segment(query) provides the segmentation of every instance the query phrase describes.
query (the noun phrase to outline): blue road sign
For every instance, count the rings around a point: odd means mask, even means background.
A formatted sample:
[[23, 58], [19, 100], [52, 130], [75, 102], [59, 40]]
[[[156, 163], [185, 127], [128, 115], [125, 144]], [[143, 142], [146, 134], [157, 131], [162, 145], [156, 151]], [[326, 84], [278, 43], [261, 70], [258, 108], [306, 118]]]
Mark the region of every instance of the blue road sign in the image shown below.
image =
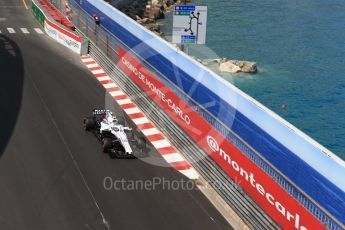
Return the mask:
[[174, 7], [175, 11], [195, 11], [196, 7], [195, 5], [179, 5]]
[[195, 44], [196, 42], [196, 36], [194, 35], [182, 35], [181, 38], [181, 43], [184, 44]]

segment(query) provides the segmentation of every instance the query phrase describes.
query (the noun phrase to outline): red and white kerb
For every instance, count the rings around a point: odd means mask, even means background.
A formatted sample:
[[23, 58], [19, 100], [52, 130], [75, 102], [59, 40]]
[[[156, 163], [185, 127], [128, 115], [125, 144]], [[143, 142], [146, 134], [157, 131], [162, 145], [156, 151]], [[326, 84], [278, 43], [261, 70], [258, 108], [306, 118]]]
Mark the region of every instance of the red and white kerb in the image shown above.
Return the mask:
[[164, 136], [153, 124], [137, 106], [130, 99], [121, 89], [109, 76], [96, 62], [90, 55], [86, 55], [81, 57], [82, 61], [103, 86], [106, 90], [121, 107], [124, 111], [129, 117], [137, 126], [146, 137], [147, 139], [170, 165], [172, 167], [191, 179], [197, 179], [199, 176], [195, 170], [177, 151]]

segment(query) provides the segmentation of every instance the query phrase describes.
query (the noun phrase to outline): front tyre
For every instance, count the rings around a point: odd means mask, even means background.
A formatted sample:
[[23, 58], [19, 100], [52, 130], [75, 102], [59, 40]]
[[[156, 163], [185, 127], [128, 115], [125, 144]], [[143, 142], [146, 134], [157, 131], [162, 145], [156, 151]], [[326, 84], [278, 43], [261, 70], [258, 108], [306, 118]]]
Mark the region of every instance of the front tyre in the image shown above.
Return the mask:
[[83, 127], [85, 131], [88, 131], [94, 129], [96, 125], [96, 123], [94, 119], [95, 118], [85, 118], [83, 122]]

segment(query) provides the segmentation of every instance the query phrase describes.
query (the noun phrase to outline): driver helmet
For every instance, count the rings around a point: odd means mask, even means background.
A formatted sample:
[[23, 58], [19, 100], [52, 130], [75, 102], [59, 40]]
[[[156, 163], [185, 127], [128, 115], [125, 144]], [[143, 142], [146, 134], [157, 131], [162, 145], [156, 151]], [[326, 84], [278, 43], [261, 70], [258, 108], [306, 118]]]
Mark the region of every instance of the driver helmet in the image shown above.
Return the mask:
[[106, 111], [105, 116], [105, 120], [109, 123], [113, 122], [113, 117], [111, 112], [110, 111]]

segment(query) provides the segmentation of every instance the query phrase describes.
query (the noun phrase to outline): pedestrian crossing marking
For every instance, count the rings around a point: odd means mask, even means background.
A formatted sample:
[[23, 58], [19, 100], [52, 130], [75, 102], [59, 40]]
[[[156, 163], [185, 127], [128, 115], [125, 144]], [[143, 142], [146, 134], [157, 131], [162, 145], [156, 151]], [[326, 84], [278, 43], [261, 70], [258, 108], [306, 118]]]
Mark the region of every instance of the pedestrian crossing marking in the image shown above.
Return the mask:
[[43, 34], [43, 31], [39, 28], [35, 28], [33, 29], [37, 32], [35, 33], [42, 34]]
[[12, 34], [12, 33], [16, 33], [14, 29], [12, 28], [7, 28], [8, 32]]
[[23, 33], [25, 34], [29, 34], [30, 33], [27, 28], [20, 28]]
[[34, 34], [32, 33], [40, 34], [44, 34], [44, 31], [42, 29], [38, 28], [28, 28], [22, 27], [18, 28], [9, 27], [5, 28], [0, 28], [3, 30], [0, 30], [0, 34], [6, 34], [4, 33], [15, 34]]

